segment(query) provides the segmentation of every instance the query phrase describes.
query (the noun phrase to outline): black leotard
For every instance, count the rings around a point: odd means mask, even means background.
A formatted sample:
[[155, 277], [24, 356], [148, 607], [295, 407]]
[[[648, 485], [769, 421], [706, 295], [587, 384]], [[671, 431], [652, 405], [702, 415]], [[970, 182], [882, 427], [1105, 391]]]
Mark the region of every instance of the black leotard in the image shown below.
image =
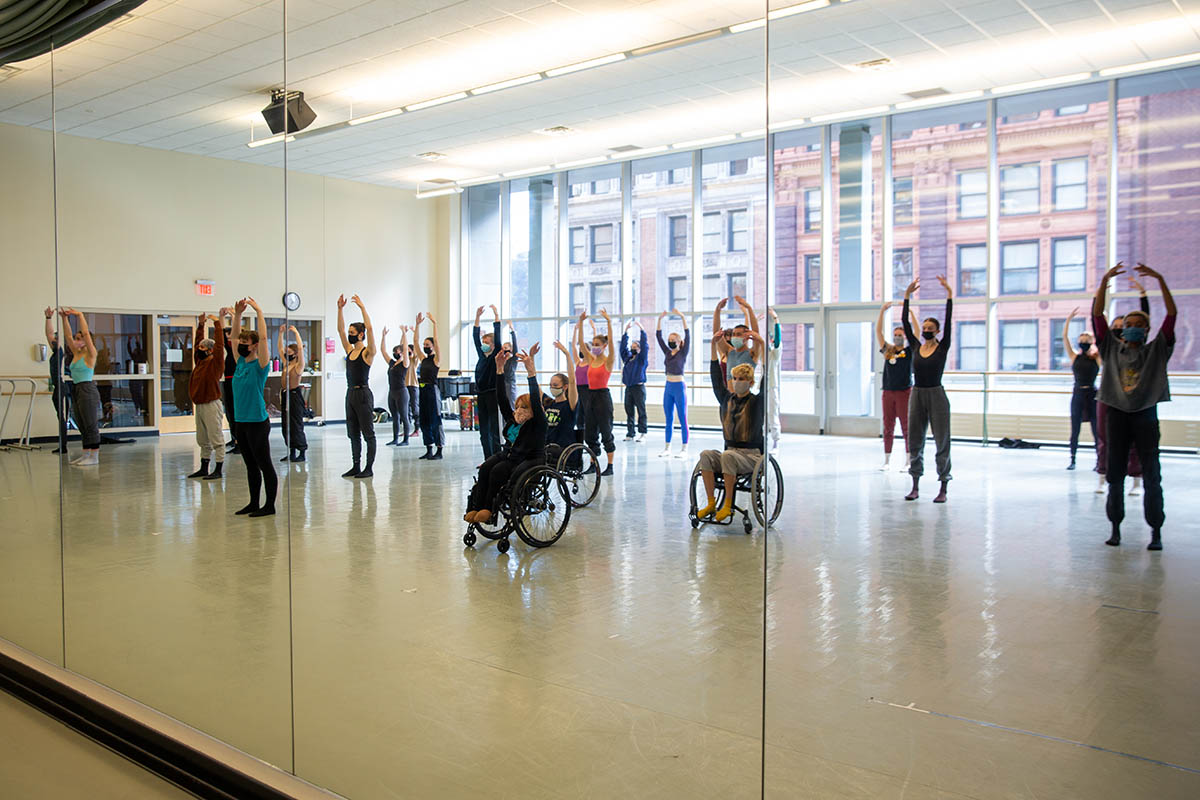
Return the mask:
[[439, 365], [435, 362], [433, 354], [421, 360], [418, 369], [418, 378], [420, 386], [432, 385], [436, 384], [439, 371]]
[[405, 380], [406, 378], [406, 370], [400, 359], [393, 359], [388, 368], [389, 391], [400, 391], [406, 388]]
[[952, 325], [952, 299], [947, 297], [944, 320], [942, 326], [943, 335], [935, 351], [927, 357], [921, 354], [921, 341], [913, 330], [910, 321], [911, 316], [909, 300], [906, 296], [903, 308], [903, 325], [906, 337], [913, 351], [913, 363], [914, 385], [919, 388], [932, 388], [940, 386], [950, 348]]
[[1078, 353], [1072, 365], [1076, 388], [1094, 388], [1095, 380], [1101, 367], [1096, 360], [1083, 353]]
[[357, 358], [346, 357], [346, 372], [347, 386], [351, 388], [369, 385], [369, 375], [370, 365], [364, 361], [365, 352], [365, 348], [359, 352]]

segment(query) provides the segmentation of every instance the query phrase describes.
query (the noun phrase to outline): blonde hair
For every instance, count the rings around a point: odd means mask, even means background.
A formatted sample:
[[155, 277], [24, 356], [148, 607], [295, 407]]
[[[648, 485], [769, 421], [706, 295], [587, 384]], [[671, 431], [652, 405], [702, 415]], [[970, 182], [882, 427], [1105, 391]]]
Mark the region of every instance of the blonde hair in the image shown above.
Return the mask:
[[731, 379], [754, 381], [754, 367], [744, 363], [734, 366], [730, 373]]

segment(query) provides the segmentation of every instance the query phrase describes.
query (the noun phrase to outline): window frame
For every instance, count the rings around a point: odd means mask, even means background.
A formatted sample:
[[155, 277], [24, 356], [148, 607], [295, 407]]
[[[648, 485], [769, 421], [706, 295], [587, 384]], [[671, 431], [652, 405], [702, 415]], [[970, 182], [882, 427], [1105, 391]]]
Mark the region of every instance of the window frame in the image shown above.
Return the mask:
[[[588, 255], [588, 235], [586, 226], [574, 226], [569, 228], [568, 233], [569, 265], [583, 265], [587, 263], [586, 259]], [[583, 241], [576, 243], [576, 233], [580, 236]]]
[[[1086, 211], [1089, 207], [1088, 185], [1090, 165], [1088, 156], [1076, 156], [1074, 157], [1055, 159], [1052, 163], [1052, 210], [1056, 212], [1061, 211]], [[1083, 181], [1066, 183], [1060, 181], [1059, 176], [1060, 167], [1073, 162], [1077, 162], [1083, 164]], [[1060, 190], [1076, 188], [1082, 188], [1082, 205], [1070, 205], [1060, 204], [1059, 199]]]
[[[819, 303], [821, 299], [821, 272], [822, 266], [820, 253], [804, 254], [804, 302], [814, 302]], [[812, 274], [815, 265], [815, 280]]]
[[[914, 181], [912, 176], [893, 177], [893, 226], [907, 226], [915, 224], [914, 207]], [[908, 197], [903, 203], [899, 199], [903, 193]], [[907, 189], [899, 188], [902, 183], [907, 183]], [[902, 215], [902, 209], [907, 209], [907, 213]]]
[[[1026, 319], [1002, 319], [998, 321], [998, 366], [1000, 372], [1032, 372], [1038, 370], [1040, 332], [1037, 317]], [[1033, 360], [1031, 369], [1005, 369], [1005, 355], [1007, 349], [1033, 350]], [[1007, 329], [1014, 325], [1031, 326], [1034, 334], [1032, 346], [1028, 345], [1022, 345], [1018, 346], [1005, 344], [1005, 334]]]
[[[1020, 239], [1019, 240], [1000, 242], [999, 267], [1000, 295], [1035, 295], [1040, 293], [1041, 242], [1039, 239]], [[1007, 268], [1005, 257], [1009, 247], [1032, 245], [1035, 256], [1034, 265], [1015, 268]], [[1034, 277], [1034, 287], [1030, 290], [1008, 290], [1006, 286], [1006, 277], [1015, 272], [1027, 273], [1031, 272]]]
[[[1000, 202], [1000, 216], [1024, 216], [1041, 214], [1041, 187], [1042, 171], [1040, 162], [1023, 162], [1014, 164], [1007, 164], [999, 166]], [[1021, 169], [1031, 169], [1035, 170], [1035, 177], [1032, 187], [1014, 188], [1006, 188], [1006, 172]], [[1034, 208], [1030, 210], [1008, 210], [1006, 200], [1013, 195], [1023, 195], [1033, 193], [1035, 199]]]
[[[689, 223], [690, 219], [687, 214], [681, 215], [671, 215], [667, 217], [668, 223], [668, 257], [684, 257], [688, 256]], [[682, 237], [676, 229], [677, 223], [682, 223]], [[682, 238], [682, 247], [677, 248]]]
[[[727, 219], [725, 242], [727, 253], [743, 253], [748, 252], [750, 239], [749, 234], [749, 208], [729, 209], [725, 215]], [[743, 215], [744, 226], [740, 229], [736, 226], [735, 221], [737, 213]], [[739, 234], [745, 237], [744, 245], [740, 248], [736, 247], [736, 239]]]
[[[957, 295], [961, 297], [984, 297], [988, 296], [987, 275], [988, 256], [986, 243], [956, 244], [956, 271]], [[983, 254], [983, 266], [979, 268], [963, 269], [963, 252], [978, 250]], [[969, 291], [964, 287], [963, 278], [964, 273], [981, 274], [981, 289], [977, 291]]]
[[[805, 233], [820, 233], [822, 226], [822, 189], [818, 187], [809, 187], [803, 189], [804, 208], [803, 213], [803, 225]], [[816, 203], [811, 201], [815, 195]]]
[[[957, 367], [956, 371], [971, 372], [987, 372], [987, 343], [986, 322], [982, 320], [963, 320], [953, 323], [958, 327], [954, 332]], [[982, 353], [983, 363], [980, 369], [964, 367], [964, 352], [972, 354], [977, 352]], [[965, 330], [981, 330], [983, 334], [983, 343], [979, 345], [972, 344], [968, 345]]]
[[[616, 226], [611, 222], [593, 224], [588, 226], [589, 234], [588, 240], [589, 248], [588, 252], [590, 264], [610, 264], [615, 262], [618, 257], [616, 246]], [[606, 243], [600, 243], [600, 247], [606, 246], [610, 248], [609, 258], [602, 260], [597, 260], [597, 246], [596, 235], [597, 231], [606, 227], [609, 231], [610, 240]]]
[[[956, 204], [956, 218], [961, 220], [970, 219], [987, 219], [988, 214], [987, 193], [987, 170], [982, 168], [958, 170], [955, 174]], [[976, 175], [983, 176], [983, 188], [981, 191], [963, 192], [964, 177]], [[968, 214], [964, 212], [964, 200], [968, 198], [978, 198], [982, 200], [982, 212], [977, 214]]]
[[[1052, 237], [1050, 244], [1050, 264], [1051, 292], [1087, 292], [1088, 237], [1084, 235], [1068, 236]], [[1079, 269], [1081, 285], [1068, 287], [1060, 287], [1058, 273], [1060, 266], [1057, 259], [1058, 251], [1058, 244], [1067, 242], [1082, 242], [1083, 246], [1082, 258], [1078, 264], [1069, 266]]]

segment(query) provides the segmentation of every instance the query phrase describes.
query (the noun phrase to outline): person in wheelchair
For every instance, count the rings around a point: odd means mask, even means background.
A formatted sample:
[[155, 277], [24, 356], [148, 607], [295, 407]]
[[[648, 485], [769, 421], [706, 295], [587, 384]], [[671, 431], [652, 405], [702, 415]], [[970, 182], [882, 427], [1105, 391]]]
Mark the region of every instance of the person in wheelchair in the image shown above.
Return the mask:
[[547, 418], [540, 399], [542, 395], [538, 385], [534, 360], [539, 346], [536, 342], [528, 351], [516, 356], [526, 367], [529, 392], [518, 397], [515, 404], [510, 407], [504, 369], [506, 364], [513, 356], [503, 350], [496, 353], [497, 403], [504, 422], [502, 433], [502, 449], [488, 458], [479, 468], [478, 478], [469, 496], [467, 511], [464, 518], [468, 523], [486, 524], [495, 516], [498, 495], [504, 487], [516, 484], [521, 475], [529, 469], [545, 463]]
[[[548, 449], [556, 451], [555, 456], [578, 441], [575, 430], [579, 395], [575, 382], [564, 373], [555, 373], [549, 381], [549, 395], [542, 395], [541, 399], [547, 419], [546, 442]], [[571, 359], [571, 353], [561, 342], [555, 341], [555, 347], [562, 352], [569, 363]]]
[[[725, 447], [723, 451], [709, 449], [702, 452], [698, 462], [708, 503], [696, 513], [701, 520], [715, 514], [714, 520], [721, 523], [733, 515], [734, 496], [738, 475], [752, 475], [763, 454], [766, 399], [766, 375], [765, 371], [757, 394], [751, 392], [755, 371], [754, 366], [748, 363], [738, 364], [731, 369], [727, 386], [719, 359], [714, 349], [713, 358], [710, 363], [710, 377], [713, 390], [720, 406]], [[722, 506], [718, 510], [715, 498], [717, 472], [722, 474], [726, 489]], [[746, 331], [746, 338], [762, 340], [754, 331]]]

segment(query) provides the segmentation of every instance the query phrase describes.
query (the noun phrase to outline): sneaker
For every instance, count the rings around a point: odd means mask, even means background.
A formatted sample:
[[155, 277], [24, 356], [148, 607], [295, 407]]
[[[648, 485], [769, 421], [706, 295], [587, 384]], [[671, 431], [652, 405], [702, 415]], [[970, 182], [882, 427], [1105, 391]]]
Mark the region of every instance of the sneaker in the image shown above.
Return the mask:
[[1142, 494], [1141, 482], [1141, 478], [1135, 477], [1133, 480], [1132, 486], [1129, 492], [1129, 496], [1138, 496]]
[[635, 442], [639, 443], [644, 442], [646, 434], [644, 433], [639, 433], [635, 438]]
[[1097, 494], [1106, 494], [1106, 480], [1105, 475], [1101, 474], [1099, 477], [1099, 481], [1097, 487], [1094, 492]]
[[614, 473], [613, 466], [612, 464], [608, 464], [605, 470], [600, 474], [603, 476], [612, 476]]
[[686, 459], [688, 456], [688, 445], [683, 445], [679, 451], [674, 455], [674, 458], [679, 459]]
[[633, 434], [629, 434], [624, 437], [624, 441], [633, 441], [635, 440], [635, 436]]
[[672, 452], [669, 443], [658, 455], [658, 457], [663, 458], [670, 457]]
[[890, 456], [885, 455], [884, 461], [880, 467], [880, 471], [888, 471], [890, 464]]

